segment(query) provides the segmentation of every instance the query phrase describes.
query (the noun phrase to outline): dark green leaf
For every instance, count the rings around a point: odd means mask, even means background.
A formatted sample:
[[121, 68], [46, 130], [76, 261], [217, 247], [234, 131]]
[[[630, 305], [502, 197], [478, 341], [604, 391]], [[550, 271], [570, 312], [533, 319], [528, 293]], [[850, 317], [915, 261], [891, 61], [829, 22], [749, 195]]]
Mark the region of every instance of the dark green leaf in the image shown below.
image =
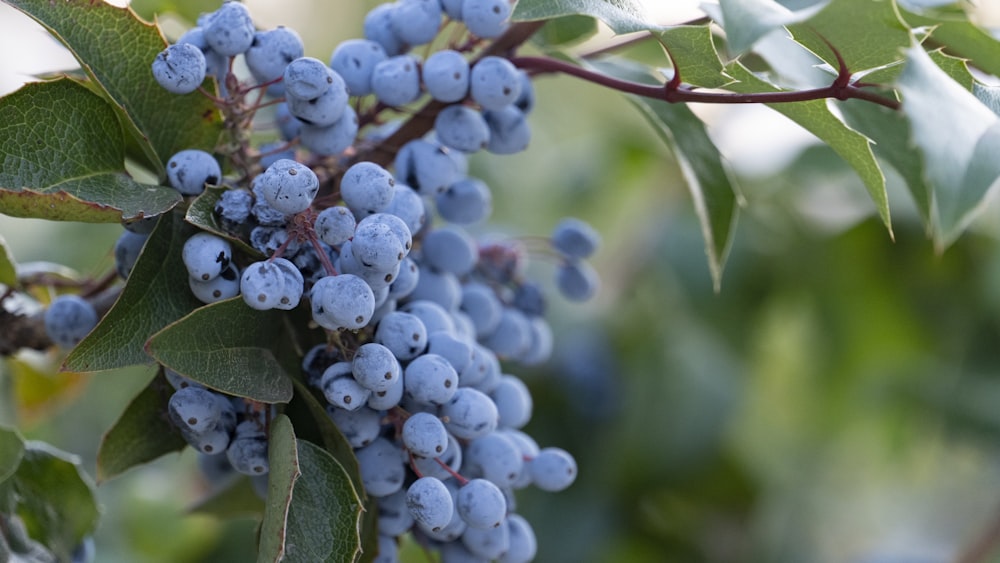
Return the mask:
[[177, 151], [192, 148], [212, 151], [222, 130], [220, 117], [211, 100], [197, 92], [182, 96], [169, 93], [157, 84], [151, 73], [151, 62], [167, 45], [157, 27], [139, 20], [131, 10], [89, 0], [50, 1], [46, 0], [3, 0], [40, 23], [68, 48], [79, 61], [84, 69], [103, 90], [132, 138], [142, 149], [148, 164], [162, 176], [164, 163]]
[[0, 169], [0, 212], [15, 216], [90, 222], [113, 222], [144, 215], [156, 215], [168, 210], [182, 200], [180, 194], [170, 188], [139, 184], [130, 178], [124, 168], [125, 144], [115, 112], [105, 100], [72, 80], [62, 79], [53, 82], [31, 83], [0, 100], [0, 153], [5, 164]]
[[789, 27], [794, 39], [836, 69], [839, 64], [827, 40], [844, 59], [850, 71], [855, 72], [891, 65], [898, 65], [902, 60], [901, 50], [910, 44], [911, 36], [909, 28], [899, 19], [894, 2], [873, 2], [869, 0], [833, 0], [819, 12], [804, 22]]
[[938, 247], [946, 247], [962, 232], [979, 207], [986, 192], [1000, 174], [1000, 161], [995, 156], [1000, 148], [1000, 119], [969, 92], [946, 75], [918, 45], [907, 50], [908, 62], [897, 84], [903, 95], [903, 111], [910, 123], [913, 135], [912, 141], [923, 155], [928, 180], [931, 185], [934, 233]]
[[732, 82], [732, 78], [728, 76], [720, 59], [713, 40], [710, 26], [674, 26], [656, 34], [676, 61], [682, 82], [696, 86], [710, 88], [717, 88]]
[[979, 82], [974, 82], [973, 87], [973, 93], [977, 98], [982, 103], [992, 110], [995, 114], [1000, 115], [1000, 87], [996, 86], [991, 86], [985, 85]]
[[292, 381], [277, 358], [275, 348], [282, 339], [283, 324], [280, 310], [258, 311], [247, 306], [241, 296], [202, 307], [151, 336], [146, 349], [157, 361], [181, 374], [218, 391], [267, 403], [288, 402], [292, 397]]
[[22, 439], [17, 432], [11, 429], [0, 427], [0, 482], [4, 482], [15, 473], [21, 461], [24, 451], [24, 444]]
[[22, 461], [13, 479], [13, 487], [20, 503], [17, 512], [24, 522], [30, 535], [48, 548], [61, 560], [68, 561], [70, 553], [81, 540], [95, 529], [99, 515], [91, 482], [83, 473], [78, 459], [41, 442], [30, 441], [25, 443], [25, 449]]
[[64, 362], [64, 369], [79, 372], [100, 371], [153, 362], [144, 350], [145, 343], [153, 334], [202, 305], [188, 290], [188, 274], [181, 257], [183, 244], [195, 231], [176, 214], [168, 213], [163, 216], [148, 240], [118, 300], [94, 330], [73, 349]]
[[261, 540], [258, 561], [319, 562], [353, 562], [361, 550], [359, 531], [362, 504], [346, 472], [328, 453], [310, 442], [296, 439], [291, 422], [287, 417], [280, 415], [272, 423], [269, 444], [269, 462], [270, 466], [268, 499], [261, 531]]
[[116, 476], [135, 466], [149, 462], [165, 454], [182, 450], [187, 444], [166, 417], [167, 404], [173, 389], [163, 377], [157, 376], [129, 404], [121, 416], [103, 437], [98, 451], [97, 466], [97, 477], [100, 482]]
[[[711, 274], [716, 289], [720, 288], [722, 273], [738, 214], [739, 196], [730, 171], [708, 134], [704, 124], [686, 105], [668, 103], [647, 98], [629, 97], [630, 101], [635, 105], [674, 154], [686, 180], [701, 226]], [[601, 63], [600, 69], [614, 76], [639, 82], [651, 82], [650, 76], [633, 67], [622, 64]]]
[[650, 15], [643, 2], [636, 0], [519, 0], [511, 16], [511, 21], [523, 21], [546, 20], [564, 16], [577, 15], [586, 15], [594, 17], [604, 22], [617, 34], [657, 29], [661, 28]]
[[209, 187], [190, 204], [186, 214], [186, 221], [202, 229], [225, 238], [249, 256], [259, 259], [267, 258], [245, 242], [249, 236], [249, 230], [244, 233], [234, 233], [227, 231], [220, 225], [214, 212], [215, 206], [224, 192], [228, 191], [228, 188], [220, 187]]
[[0, 283], [9, 287], [16, 287], [18, 283], [16, 262], [7, 245], [2, 235], [0, 235]]
[[[831, 112], [826, 99], [813, 101], [779, 104], [769, 104], [768, 106], [796, 122], [828, 145], [855, 170], [865, 185], [885, 226], [891, 232], [891, 218], [885, 186], [885, 179], [872, 151], [870, 140], [848, 126]], [[742, 93], [779, 91], [779, 89], [755, 76], [741, 64], [737, 62], [728, 67], [729, 71], [739, 82], [729, 85], [727, 89]]]
[[227, 481], [223, 486], [189, 508], [189, 512], [194, 513], [211, 515], [222, 519], [248, 516], [258, 518], [263, 515], [265, 507], [264, 503], [256, 492], [250, 478], [241, 475], [233, 476], [232, 482]]

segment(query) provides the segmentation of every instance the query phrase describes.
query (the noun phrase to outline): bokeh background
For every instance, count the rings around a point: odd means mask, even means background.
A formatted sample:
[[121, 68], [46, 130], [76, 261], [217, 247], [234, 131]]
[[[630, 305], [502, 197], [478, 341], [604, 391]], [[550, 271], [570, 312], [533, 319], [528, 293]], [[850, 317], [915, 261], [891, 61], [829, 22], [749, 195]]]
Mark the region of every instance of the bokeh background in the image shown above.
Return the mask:
[[[904, 186], [888, 169], [895, 238], [881, 225], [861, 183], [842, 161], [795, 126], [765, 108], [696, 107], [734, 170], [745, 200], [720, 292], [713, 289], [691, 200], [669, 151], [622, 97], [571, 78], [545, 77], [538, 80], [533, 142], [527, 152], [509, 157], [473, 156], [471, 173], [488, 181], [495, 198], [494, 220], [477, 232], [544, 237], [558, 219], [569, 214], [590, 221], [604, 236], [604, 245], [594, 260], [604, 282], [598, 298], [582, 306], [566, 303], [553, 292], [548, 307], [558, 343], [553, 361], [535, 370], [510, 369], [527, 380], [535, 396], [535, 416], [526, 429], [543, 445], [560, 445], [577, 456], [581, 475], [573, 487], [557, 495], [529, 490], [518, 494], [518, 508], [536, 527], [541, 562], [774, 562], [931, 563], [955, 561], [1000, 515], [1000, 209], [992, 197], [967, 235], [941, 255], [928, 240]], [[253, 560], [254, 520], [223, 521], [187, 512], [206, 488], [190, 451], [161, 459], [98, 487], [104, 515], [96, 536], [98, 562], [236, 562]], [[59, 357], [29, 354], [0, 367], [0, 421], [81, 456], [92, 475], [99, 438], [153, 374], [148, 368], [83, 376], [49, 373]], [[113, 266], [110, 249], [121, 228], [115, 225], [53, 224], [0, 216], [0, 231], [19, 262], [55, 261], [95, 275]], [[307, 54], [326, 60], [339, 40], [360, 35], [360, 21], [374, 2], [247, 1], [260, 27], [291, 26], [305, 38]], [[33, 74], [72, 68], [75, 61], [28, 19], [0, 4], [0, 92], [11, 92]], [[175, 37], [190, 24], [175, 14], [213, 9], [213, 2], [144, 0], [133, 5], [142, 15], [157, 11], [167, 35]], [[680, 23], [698, 15], [697, 2], [648, 2], [663, 23]], [[532, 274], [551, 289], [554, 266], [541, 255], [531, 263]], [[638, 46], [624, 54], [666, 66], [659, 50]], [[603, 34], [578, 50], [622, 39]]]

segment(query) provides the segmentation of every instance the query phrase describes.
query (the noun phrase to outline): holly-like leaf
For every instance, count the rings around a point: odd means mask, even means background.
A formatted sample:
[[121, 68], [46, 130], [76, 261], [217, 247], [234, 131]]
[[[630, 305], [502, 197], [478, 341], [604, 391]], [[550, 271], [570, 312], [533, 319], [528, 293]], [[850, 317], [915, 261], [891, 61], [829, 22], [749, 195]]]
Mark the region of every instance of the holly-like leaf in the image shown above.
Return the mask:
[[[629, 100], [635, 105], [674, 154], [685, 178], [702, 230], [710, 272], [717, 291], [720, 286], [723, 268], [731, 242], [739, 207], [740, 197], [727, 164], [723, 160], [717, 148], [708, 136], [704, 123], [684, 104], [671, 104], [658, 100], [630, 96]], [[650, 75], [631, 65], [616, 60], [616, 63], [603, 62], [598, 65], [601, 70], [619, 78], [648, 83], [652, 82]]]
[[618, 34], [640, 31], [661, 29], [649, 13], [644, 3], [637, 0], [563, 0], [559, 1], [545, 0], [519, 0], [511, 16], [511, 21], [524, 21], [547, 20], [559, 17], [574, 15], [585, 15], [594, 17], [602, 21]]
[[78, 458], [40, 442], [27, 441], [21, 462], [11, 481], [14, 493], [19, 502], [17, 513], [22, 519], [30, 535], [53, 552], [60, 561], [69, 561], [72, 550], [95, 529], [99, 514], [94, 495], [93, 485], [83, 472]]
[[163, 455], [183, 449], [187, 444], [166, 417], [168, 400], [173, 389], [163, 377], [158, 376], [133, 399], [119, 418], [102, 438], [97, 457], [97, 480], [103, 481], [114, 477], [137, 465], [148, 463]]
[[743, 53], [764, 36], [778, 28], [807, 18], [814, 13], [816, 9], [808, 9], [794, 12], [772, 0], [720, 0], [718, 12], [713, 8], [707, 6], [705, 10], [717, 20], [721, 19], [726, 33], [728, 50], [734, 54]]
[[72, 80], [63, 79], [52, 82], [31, 83], [0, 100], [0, 156], [5, 164], [0, 169], [0, 212], [14, 216], [89, 222], [117, 222], [124, 219], [163, 213], [181, 201], [181, 195], [170, 188], [140, 184], [131, 179], [124, 169], [125, 141], [113, 109], [105, 100]]
[[184, 223], [176, 213], [163, 215], [149, 237], [118, 300], [93, 331], [71, 351], [64, 362], [64, 369], [83, 372], [106, 370], [153, 362], [144, 350], [145, 343], [155, 333], [202, 305], [188, 290], [188, 273], [181, 256], [184, 242], [194, 233], [194, 229]]
[[662, 43], [669, 51], [677, 65], [683, 83], [706, 88], [717, 88], [732, 82], [732, 78], [727, 75], [714, 43], [710, 27], [706, 26], [675, 26], [656, 33]]
[[566, 46], [583, 41], [597, 33], [598, 29], [597, 23], [594, 18], [582, 15], [570, 15], [550, 20], [537, 32], [533, 35], [531, 41], [544, 48], [559, 47]]
[[910, 28], [900, 19], [894, 2], [873, 2], [869, 0], [833, 0], [820, 11], [802, 23], [788, 27], [794, 39], [834, 68], [838, 69], [838, 61], [827, 40], [842, 57], [852, 72], [895, 65], [895, 72], [899, 72], [902, 59], [901, 51], [911, 43]]
[[839, 107], [849, 126], [863, 134], [874, 142], [872, 148], [876, 156], [882, 159], [890, 165], [900, 174], [912, 196], [922, 219], [931, 233], [931, 202], [930, 188], [925, 179], [923, 157], [919, 151], [913, 150], [909, 123], [901, 113], [885, 107], [859, 100], [849, 100], [842, 103]]
[[[831, 112], [827, 100], [813, 100], [813, 101], [778, 104], [769, 104], [768, 106], [796, 122], [827, 144], [854, 169], [863, 182], [885, 226], [891, 232], [891, 220], [884, 176], [872, 150], [870, 140], [858, 132], [851, 129]], [[780, 91], [779, 89], [756, 76], [737, 61], [728, 67], [729, 73], [739, 81], [726, 88], [743, 93]]]
[[973, 89], [973, 93], [979, 101], [992, 110], [995, 114], [1000, 115], [1000, 87], [985, 85], [979, 82], [974, 82]]
[[972, 94], [955, 82], [937, 66], [919, 45], [906, 50], [907, 63], [897, 85], [903, 95], [903, 111], [910, 123], [913, 137], [912, 141], [921, 153], [926, 164], [926, 175], [931, 185], [934, 234], [938, 248], [946, 247], [964, 230], [990, 188], [1000, 176], [1000, 161], [995, 156], [1000, 153], [1000, 119]]
[[292, 397], [293, 383], [279, 361], [275, 348], [281, 340], [283, 326], [280, 310], [258, 311], [247, 306], [241, 296], [199, 308], [183, 318], [169, 325], [151, 337], [146, 347], [150, 355], [165, 366], [210, 388], [232, 395], [267, 403], [288, 402]]
[[12, 288], [18, 286], [17, 270], [17, 266], [14, 258], [8, 247], [6, 242], [2, 235], [0, 235], [0, 284], [5, 285]]
[[24, 453], [25, 448], [23, 440], [15, 430], [2, 427], [0, 427], [0, 483], [4, 482], [15, 473], [20, 463]]
[[143, 22], [128, 8], [115, 7], [102, 1], [82, 0], [2, 0], [36, 20], [65, 45], [80, 63], [84, 70], [104, 92], [131, 138], [140, 147], [148, 165], [162, 177], [166, 161], [177, 151], [192, 148], [212, 151], [221, 133], [221, 118], [211, 100], [197, 92], [181, 96], [166, 92], [152, 77], [151, 64], [157, 54], [166, 47], [166, 42], [156, 26]]
[[261, 529], [258, 561], [317, 562], [353, 562], [361, 551], [359, 530], [362, 504], [346, 472], [327, 452], [310, 442], [296, 439], [290, 419], [280, 414], [272, 423], [269, 444], [269, 482], [268, 499]]
[[912, 27], [927, 27], [930, 31], [929, 46], [941, 46], [952, 56], [968, 60], [974, 66], [992, 75], [1000, 75], [1000, 43], [986, 31], [969, 21], [967, 12], [962, 9], [931, 11], [920, 14], [900, 8], [903, 19]]

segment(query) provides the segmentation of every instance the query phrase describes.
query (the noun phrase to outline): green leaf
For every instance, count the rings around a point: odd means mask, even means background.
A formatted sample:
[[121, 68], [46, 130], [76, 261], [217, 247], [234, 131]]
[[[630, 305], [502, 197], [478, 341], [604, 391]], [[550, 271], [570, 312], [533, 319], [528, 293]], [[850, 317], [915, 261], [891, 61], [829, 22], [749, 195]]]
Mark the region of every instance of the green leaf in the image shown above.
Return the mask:
[[931, 202], [930, 188], [926, 181], [924, 173], [924, 162], [920, 152], [913, 150], [909, 123], [901, 112], [860, 100], [850, 100], [840, 103], [839, 107], [849, 126], [863, 134], [874, 142], [872, 148], [876, 156], [882, 159], [890, 165], [900, 174], [912, 196], [922, 219], [929, 232], [931, 232]]
[[[224, 193], [230, 189], [223, 187], [207, 187], [196, 199], [192, 201], [187, 211], [185, 219], [190, 224], [229, 240], [232, 245], [251, 257], [262, 260], [266, 258], [257, 250], [244, 241], [249, 239], [250, 228], [246, 228], [245, 232], [235, 233], [226, 231], [218, 221], [214, 211], [215, 206]], [[248, 227], [247, 222], [242, 225]]]
[[924, 26], [930, 28], [930, 36], [927, 42], [934, 46], [943, 46], [950, 55], [969, 60], [973, 66], [993, 75], [1000, 75], [1000, 42], [980, 27], [970, 22], [964, 10], [953, 10], [946, 13], [941, 11], [933, 16], [911, 12], [900, 8], [901, 16], [912, 27]]
[[[702, 230], [710, 271], [716, 290], [720, 288], [722, 275], [738, 213], [739, 196], [730, 171], [708, 134], [704, 124], [685, 104], [671, 104], [659, 100], [630, 96], [630, 100], [650, 123], [658, 135], [674, 153], [688, 186]], [[621, 78], [647, 83], [651, 82], [651, 77], [638, 69], [620, 61], [615, 63], [603, 62], [598, 65], [604, 72]]]
[[103, 437], [98, 451], [97, 462], [97, 480], [104, 481], [114, 477], [137, 465], [147, 463], [165, 454], [182, 450], [187, 444], [166, 417], [168, 401], [173, 389], [163, 376], [156, 376], [129, 404], [123, 413]]
[[550, 20], [532, 36], [531, 41], [544, 48], [568, 46], [585, 40], [597, 33], [598, 29], [597, 23], [594, 18], [582, 15], [569, 15]]
[[943, 248], [953, 242], [971, 220], [987, 191], [1000, 175], [1000, 161], [996, 157], [1000, 148], [1000, 119], [974, 96], [946, 75], [918, 45], [907, 50], [907, 64], [897, 84], [903, 95], [903, 111], [911, 125], [914, 143], [923, 156], [926, 166], [926, 176], [931, 185], [934, 234], [938, 247]]
[[181, 17], [193, 26], [200, 14], [217, 9], [219, 5], [218, 1], [204, 0], [131, 0], [128, 5], [140, 17], [147, 21], [152, 21], [157, 17], [166, 14], [175, 14]]
[[181, 96], [167, 92], [152, 77], [151, 64], [157, 54], [166, 47], [166, 43], [156, 26], [140, 21], [131, 10], [89, 0], [52, 1], [48, 0], [3, 0], [40, 23], [70, 50], [90, 77], [102, 88], [134, 142], [138, 143], [149, 165], [162, 177], [166, 161], [175, 153], [184, 149], [213, 150], [221, 131], [221, 118], [212, 101], [197, 92]]
[[266, 506], [254, 489], [251, 479], [245, 476], [237, 475], [230, 483], [227, 479], [226, 484], [189, 508], [187, 512], [211, 515], [221, 519], [235, 518], [247, 516], [257, 518], [262, 516]]
[[0, 483], [4, 482], [14, 474], [18, 467], [23, 456], [25, 447], [22, 439], [18, 433], [14, 430], [0, 427]]
[[[885, 178], [871, 148], [871, 143], [868, 138], [849, 127], [832, 113], [826, 100], [778, 104], [768, 104], [768, 106], [796, 122], [828, 145], [855, 170], [865, 185], [886, 228], [892, 233], [890, 212], [885, 185]], [[729, 73], [739, 81], [726, 88], [741, 93], [766, 92], [780, 91], [776, 87], [757, 77], [737, 61], [728, 67]]]
[[0, 212], [14, 216], [89, 222], [113, 222], [140, 216], [161, 214], [182, 200], [180, 194], [170, 188], [139, 184], [130, 178], [124, 168], [125, 144], [115, 112], [105, 100], [72, 80], [62, 79], [53, 82], [31, 83], [0, 100], [0, 156], [5, 164], [0, 169]]
[[175, 212], [163, 215], [148, 239], [118, 300], [93, 331], [71, 351], [64, 362], [64, 369], [80, 372], [98, 371], [151, 363], [152, 359], [144, 351], [145, 344], [152, 335], [202, 305], [188, 290], [188, 275], [181, 256], [184, 242], [194, 233], [194, 229], [184, 223]]
[[11, 288], [18, 286], [17, 267], [16, 262], [4, 238], [0, 234], [0, 283]]
[[899, 17], [894, 2], [885, 1], [873, 2], [869, 0], [833, 0], [820, 11], [801, 24], [788, 27], [794, 39], [834, 68], [838, 69], [838, 62], [828, 42], [840, 53], [850, 71], [855, 72], [897, 64], [902, 61], [901, 50], [911, 43], [910, 29]]
[[17, 512], [24, 522], [30, 536], [49, 548], [61, 561], [68, 561], [71, 552], [85, 536], [91, 534], [96, 526], [99, 515], [91, 482], [83, 473], [78, 459], [41, 442], [30, 441], [25, 443], [24, 454], [20, 465], [13, 479], [13, 489], [20, 503]]
[[328, 453], [310, 442], [296, 439], [290, 419], [280, 414], [272, 423], [269, 444], [269, 481], [268, 500], [262, 525], [258, 562], [270, 561], [307, 562], [353, 562], [360, 552], [359, 528], [362, 504], [346, 472]]
[[717, 88], [732, 82], [732, 79], [726, 72], [715, 46], [710, 27], [706, 26], [677, 26], [669, 28], [656, 34], [675, 60], [682, 82], [696, 86], [710, 88]]
[[661, 29], [640, 0], [519, 0], [511, 16], [512, 21], [548, 20], [559, 17], [574, 15], [586, 15], [594, 17], [604, 22], [617, 34], [621, 34], [638, 31]]
[[979, 82], [974, 82], [973, 87], [973, 93], [979, 101], [992, 110], [995, 114], [1000, 115], [1000, 87], [985, 85]]
[[267, 403], [287, 402], [292, 398], [293, 388], [291, 380], [279, 361], [275, 348], [282, 339], [283, 324], [281, 310], [258, 311], [247, 306], [242, 297], [236, 297], [199, 308], [152, 336], [147, 345], [148, 352], [159, 362], [185, 376], [216, 390], [232, 395]]
[[815, 10], [806, 10], [798, 12], [794, 12], [771, 0], [720, 0], [719, 5], [721, 12], [722, 24], [726, 32], [727, 45], [732, 54], [739, 54], [744, 52], [760, 39], [772, 31], [788, 24], [807, 18]]

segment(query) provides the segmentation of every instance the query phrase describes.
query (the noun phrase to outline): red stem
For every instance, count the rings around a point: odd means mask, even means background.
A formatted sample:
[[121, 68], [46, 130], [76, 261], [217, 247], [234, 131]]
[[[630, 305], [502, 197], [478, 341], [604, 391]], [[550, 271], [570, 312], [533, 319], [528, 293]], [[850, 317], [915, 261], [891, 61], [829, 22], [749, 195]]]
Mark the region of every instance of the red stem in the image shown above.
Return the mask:
[[840, 76], [830, 85], [825, 87], [798, 91], [765, 92], [755, 93], [708, 92], [695, 90], [690, 87], [677, 84], [673, 81], [660, 85], [643, 84], [619, 79], [583, 68], [564, 61], [543, 57], [515, 57], [510, 60], [517, 67], [537, 73], [557, 72], [569, 75], [622, 92], [672, 103], [724, 103], [733, 104], [756, 103], [783, 103], [807, 101], [830, 98], [841, 100], [860, 99], [881, 105], [897, 111], [901, 104], [896, 100], [861, 89], [845, 80]]

